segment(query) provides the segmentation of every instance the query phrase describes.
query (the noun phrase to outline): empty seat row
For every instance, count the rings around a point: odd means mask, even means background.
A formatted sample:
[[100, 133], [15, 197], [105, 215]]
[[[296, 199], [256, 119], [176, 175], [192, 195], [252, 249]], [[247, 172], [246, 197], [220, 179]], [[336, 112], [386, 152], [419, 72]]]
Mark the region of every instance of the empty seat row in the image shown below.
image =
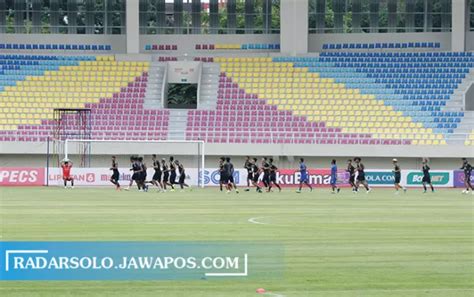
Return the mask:
[[13, 50], [61, 50], [84, 51], [111, 51], [113, 46], [109, 45], [73, 44], [29, 44], [7, 43], [0, 43], [0, 49]]
[[145, 45], [145, 50], [148, 51], [174, 51], [178, 50], [178, 45], [172, 44], [149, 44]]
[[352, 49], [365, 49], [363, 50], [372, 49], [403, 49], [426, 48], [430, 48], [432, 49], [437, 48], [441, 48], [441, 42], [407, 42], [405, 43], [337, 43], [323, 44], [323, 50], [329, 50]]
[[196, 50], [279, 50], [280, 48], [280, 44], [276, 43], [277, 44], [269, 43], [259, 43], [239, 44], [232, 43], [230, 44], [196, 44], [195, 47]]

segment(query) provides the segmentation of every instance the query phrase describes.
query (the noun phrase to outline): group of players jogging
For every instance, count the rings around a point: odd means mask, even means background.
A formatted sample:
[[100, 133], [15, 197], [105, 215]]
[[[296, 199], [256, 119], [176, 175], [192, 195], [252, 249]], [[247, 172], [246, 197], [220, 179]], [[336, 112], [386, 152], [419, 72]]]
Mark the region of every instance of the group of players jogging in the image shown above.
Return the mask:
[[[148, 191], [149, 185], [157, 187], [160, 192], [166, 192], [169, 186], [170, 191], [175, 191], [175, 186], [179, 186], [181, 190], [190, 186], [185, 183], [186, 175], [184, 165], [172, 156], [167, 160], [163, 157], [160, 161], [154, 153], [151, 160], [154, 171], [152, 179], [147, 181], [147, 167], [142, 157], [134, 156], [130, 157], [132, 175], [128, 187], [124, 188], [128, 191], [135, 181], [139, 191], [144, 192]], [[247, 175], [247, 187], [244, 191], [250, 191], [251, 186], [255, 187], [257, 192], [272, 192], [275, 186], [281, 192], [281, 187], [277, 181], [278, 168], [272, 158], [262, 157], [261, 160], [247, 156], [244, 165]], [[371, 192], [365, 174], [365, 167], [360, 157], [347, 160], [346, 171], [349, 177], [348, 181], [354, 193], [358, 192], [361, 185], [365, 188], [367, 193]], [[229, 193], [234, 190], [238, 194], [239, 190], [234, 180], [234, 167], [230, 157], [220, 157], [218, 167], [220, 175], [220, 190]], [[298, 170], [300, 175], [297, 193], [301, 193], [303, 185], [307, 186], [309, 190], [313, 190], [309, 180], [309, 173], [304, 159], [300, 157]], [[467, 159], [463, 157], [461, 169], [464, 173], [465, 188], [462, 193], [466, 194], [470, 192], [474, 195], [474, 189], [471, 183], [472, 166]], [[431, 192], [435, 191], [431, 180], [429, 160], [424, 157], [421, 169], [423, 176], [422, 180], [423, 192], [427, 192], [429, 185]], [[67, 182], [71, 182], [71, 187], [74, 187], [74, 179], [70, 172], [73, 164], [70, 160], [65, 159], [61, 163], [64, 185], [67, 189]], [[336, 160], [332, 159], [330, 169], [330, 183], [333, 194], [339, 193], [340, 189], [338, 185], [338, 171]], [[396, 195], [400, 190], [407, 191], [401, 184], [401, 168], [397, 159], [392, 159]], [[119, 182], [120, 174], [116, 157], [112, 156], [110, 169], [113, 173], [109, 181], [115, 185], [117, 190], [122, 190]]]
[[[184, 165], [177, 160], [175, 160], [173, 156], [170, 156], [168, 161], [163, 157], [160, 162], [156, 154], [153, 154], [151, 159], [154, 172], [151, 180], [147, 180], [147, 167], [142, 157], [134, 156], [130, 157], [132, 175], [128, 186], [123, 190], [129, 190], [135, 181], [139, 192], [147, 192], [150, 184], [157, 187], [159, 192], [166, 192], [168, 186], [171, 191], [175, 191], [175, 186], [179, 185], [182, 191], [186, 187], [190, 187], [185, 183], [186, 175]], [[110, 169], [113, 173], [109, 181], [114, 184], [117, 190], [121, 190], [119, 179], [120, 175], [117, 161], [115, 156], [112, 156], [112, 165]]]

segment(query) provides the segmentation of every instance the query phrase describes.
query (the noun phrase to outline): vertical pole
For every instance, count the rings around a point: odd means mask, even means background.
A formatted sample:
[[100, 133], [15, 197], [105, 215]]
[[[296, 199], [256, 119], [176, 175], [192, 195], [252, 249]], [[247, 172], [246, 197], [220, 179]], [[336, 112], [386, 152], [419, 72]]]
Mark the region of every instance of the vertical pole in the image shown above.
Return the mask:
[[197, 186], [200, 187], [201, 185], [202, 180], [201, 175], [201, 159], [200, 161], [201, 155], [201, 143], [199, 142], [197, 142], [198, 148], [198, 156], [197, 160], [198, 174], [198, 179]]
[[46, 168], [46, 186], [49, 186], [49, 167], [50, 151], [50, 137], [48, 137], [47, 140], [47, 151]]
[[68, 143], [69, 139], [65, 139], [64, 149], [65, 159], [68, 159]]
[[204, 188], [204, 179], [205, 161], [205, 142], [203, 141], [201, 141], [202, 148], [201, 155], [201, 169], [202, 167], [201, 174], [201, 188]]

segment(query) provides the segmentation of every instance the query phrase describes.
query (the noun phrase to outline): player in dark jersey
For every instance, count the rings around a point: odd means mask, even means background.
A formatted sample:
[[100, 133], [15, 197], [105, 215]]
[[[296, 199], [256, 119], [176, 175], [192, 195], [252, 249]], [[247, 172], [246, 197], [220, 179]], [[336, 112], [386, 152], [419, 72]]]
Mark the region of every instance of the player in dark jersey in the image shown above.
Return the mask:
[[238, 195], [239, 192], [237, 186], [234, 181], [234, 166], [232, 162], [230, 157], [226, 157], [227, 170], [228, 184], [228, 189], [231, 190], [232, 190], [233, 187]]
[[278, 167], [272, 162], [274, 162], [273, 158], [269, 158], [269, 164], [270, 172], [269, 181], [269, 185], [268, 192], [270, 192], [273, 185], [275, 185], [279, 190], [279, 192], [281, 192], [281, 188], [279, 184], [277, 182], [277, 178], [276, 173], [277, 175]]
[[353, 193], [357, 192], [357, 190], [355, 182], [355, 168], [352, 163], [352, 161], [350, 158], [347, 162], [347, 167], [346, 171], [348, 172], [349, 176], [349, 183], [352, 187], [352, 191]]
[[261, 165], [263, 173], [263, 175], [262, 182], [267, 189], [267, 193], [270, 185], [270, 166], [268, 162], [267, 157], [263, 157], [261, 161]]
[[401, 169], [398, 163], [398, 161], [397, 159], [393, 159], [392, 162], [394, 167], [393, 171], [394, 175], [394, 184], [396, 191], [395, 195], [396, 194], [399, 194], [399, 189], [403, 189], [403, 190], [406, 194], [407, 189], [404, 187], [400, 185], [401, 179]]
[[297, 189], [296, 193], [301, 193], [302, 187], [303, 183], [304, 184], [309, 187], [309, 188], [312, 193], [313, 189], [309, 182], [309, 173], [308, 173], [306, 164], [304, 162], [304, 158], [300, 158], [299, 170], [300, 174], [300, 181], [298, 191]]
[[176, 171], [176, 166], [174, 162], [174, 157], [172, 156], [170, 156], [169, 161], [169, 170], [170, 174], [169, 179], [169, 185], [170, 185], [172, 189], [169, 191], [173, 192], [175, 191], [174, 184], [176, 184], [176, 176], [177, 178]]
[[143, 160], [143, 157], [139, 157], [138, 159], [139, 169], [140, 167], [139, 174], [139, 180], [142, 191], [147, 192], [148, 190], [148, 186], [146, 185], [147, 171], [147, 167]]
[[152, 157], [152, 162], [154, 171], [155, 171], [151, 181], [151, 184], [155, 185], [158, 189], [158, 191], [162, 191], [163, 190], [162, 177], [162, 170], [161, 165], [158, 159], [156, 154], [153, 154]]
[[110, 182], [114, 184], [116, 186], [116, 190], [120, 190], [119, 178], [120, 176], [118, 168], [118, 163], [116, 160], [116, 156], [112, 156], [112, 162], [110, 170], [112, 170], [112, 175], [110, 179]]
[[163, 187], [163, 191], [166, 192], [167, 185], [171, 185], [169, 183], [169, 169], [165, 158], [164, 157], [161, 161], [161, 162], [163, 177], [162, 183]]
[[131, 156], [130, 159], [131, 167], [130, 171], [132, 171], [132, 173], [128, 187], [124, 189], [128, 191], [133, 184], [134, 181], [136, 183], [139, 190], [141, 189], [139, 183], [138, 181], [137, 183], [138, 173], [138, 161], [136, 156]]
[[466, 194], [468, 194], [470, 189], [471, 191], [471, 192], [474, 196], [474, 189], [471, 183], [471, 180], [472, 166], [466, 158], [463, 158], [462, 161], [462, 166], [460, 169], [464, 171], [464, 183], [466, 187], [466, 189], [461, 193]]
[[433, 186], [432, 184], [431, 177], [429, 172], [431, 168], [429, 167], [427, 158], [424, 158], [422, 162], [422, 170], [423, 174], [422, 183], [424, 189], [423, 193], [426, 193], [427, 191], [427, 183], [430, 187], [432, 192], [434, 192], [435, 191]]
[[252, 185], [256, 187], [256, 191], [260, 193], [262, 193], [262, 190], [260, 186], [259, 185], [259, 179], [261, 172], [259, 167], [257, 164], [257, 158], [253, 158], [252, 161]]
[[175, 160], [175, 164], [178, 169], [179, 175], [178, 183], [179, 183], [182, 192], [184, 189], [184, 187], [188, 187], [190, 186], [186, 184], [185, 181], [186, 176], [185, 171], [184, 165], [177, 160]]
[[354, 160], [356, 164], [356, 169], [358, 174], [356, 180], [356, 188], [358, 192], [358, 190], [360, 186], [361, 183], [365, 188], [367, 192], [368, 193], [372, 192], [371, 191], [365, 177], [365, 167], [361, 161], [361, 158], [359, 157], [355, 158], [354, 159]]
[[219, 182], [220, 186], [220, 191], [223, 191], [223, 187], [225, 187], [227, 190], [227, 181], [228, 183], [227, 173], [224, 167], [225, 163], [225, 157], [220, 157], [218, 165], [219, 167], [219, 172], [220, 178]]
[[250, 191], [250, 185], [252, 181], [253, 178], [252, 173], [253, 173], [252, 168], [252, 162], [250, 157], [248, 156], [247, 155], [246, 160], [244, 164], [244, 167], [247, 171], [247, 189], [246, 187], [245, 191]]
[[223, 184], [227, 190], [226, 193], [229, 194], [232, 188], [232, 184], [230, 182], [231, 167], [229, 162], [227, 162], [227, 158], [224, 158], [222, 175], [223, 177], [223, 181], [222, 179]]

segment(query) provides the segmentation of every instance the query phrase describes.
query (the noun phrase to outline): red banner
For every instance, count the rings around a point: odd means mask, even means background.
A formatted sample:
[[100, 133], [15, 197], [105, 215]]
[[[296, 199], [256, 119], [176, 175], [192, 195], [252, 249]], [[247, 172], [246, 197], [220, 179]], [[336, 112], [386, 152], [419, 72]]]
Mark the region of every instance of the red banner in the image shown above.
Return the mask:
[[45, 175], [45, 168], [30, 168], [26, 167], [22, 168], [14, 167], [0, 167], [0, 186], [40, 186], [44, 185]]

